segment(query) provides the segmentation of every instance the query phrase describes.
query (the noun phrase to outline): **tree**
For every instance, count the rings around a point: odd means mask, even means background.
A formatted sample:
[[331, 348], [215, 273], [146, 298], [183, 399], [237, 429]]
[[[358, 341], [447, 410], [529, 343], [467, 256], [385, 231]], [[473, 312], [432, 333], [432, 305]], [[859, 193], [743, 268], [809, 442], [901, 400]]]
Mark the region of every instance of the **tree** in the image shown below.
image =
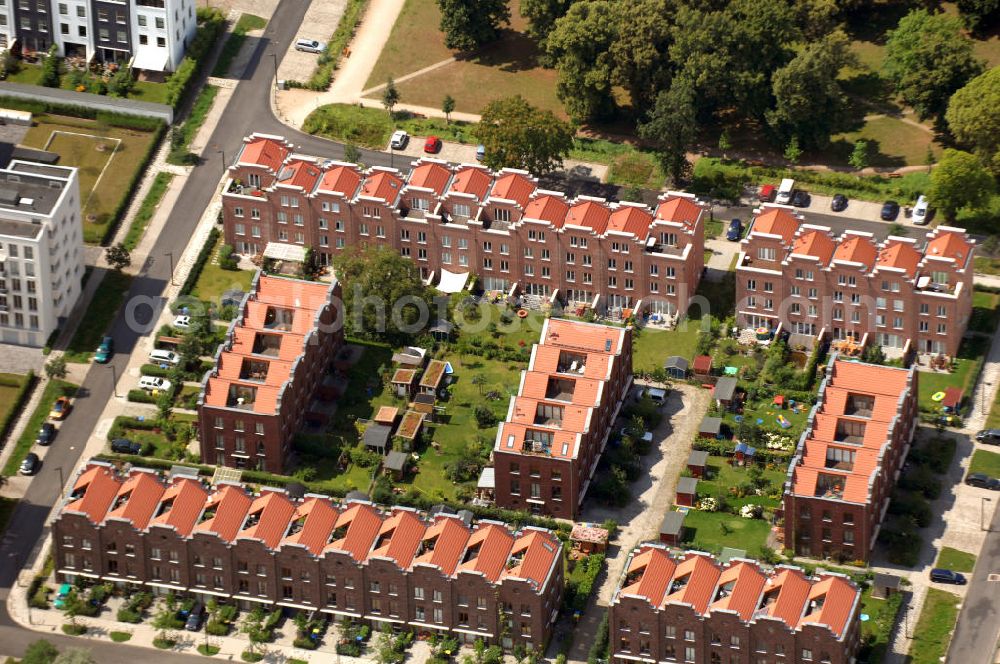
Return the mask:
[[398, 345], [409, 342], [419, 332], [418, 325], [430, 299], [419, 270], [414, 262], [385, 247], [356, 247], [337, 256], [334, 263], [336, 273], [343, 284], [345, 325], [348, 333], [370, 340], [388, 341]]
[[70, 648], [58, 655], [52, 662], [52, 664], [97, 664], [89, 650], [81, 648]]
[[857, 170], [862, 170], [870, 165], [870, 146], [868, 141], [859, 138], [855, 143], [851, 154], [848, 159], [849, 164]]
[[528, 21], [528, 34], [539, 42], [539, 46], [545, 51], [547, 37], [553, 29], [557, 20], [566, 14], [570, 7], [577, 0], [521, 0], [520, 7], [520, 15]]
[[44, 367], [45, 372], [49, 379], [64, 379], [67, 375], [67, 363], [65, 359], [62, 355], [58, 355], [47, 362]]
[[483, 109], [480, 122], [474, 130], [477, 138], [485, 147], [484, 163], [491, 168], [497, 169], [510, 167], [526, 169], [536, 175], [544, 175], [559, 167], [573, 145], [574, 130], [571, 125], [557, 118], [549, 111], [543, 111], [532, 106], [519, 95], [511, 98], [493, 100]]
[[400, 95], [395, 85], [391, 75], [388, 79], [382, 94], [382, 105], [389, 112], [390, 120], [394, 119], [393, 110], [400, 100]]
[[656, 158], [664, 171], [676, 185], [690, 173], [690, 164], [687, 159], [687, 151], [694, 139], [698, 125], [696, 117], [693, 86], [685, 79], [675, 79], [669, 89], [659, 93], [647, 121], [638, 127], [638, 132], [641, 137], [654, 144]]
[[26, 649], [23, 657], [20, 664], [50, 664], [59, 654], [57, 649], [49, 642], [43, 639], [32, 642]]
[[451, 113], [455, 110], [456, 103], [454, 99], [450, 94], [446, 94], [442, 102], [442, 111], [445, 115], [446, 119], [446, 124], [450, 124], [450, 117]]
[[546, 41], [547, 54], [553, 61], [558, 72], [556, 92], [570, 116], [579, 121], [606, 118], [610, 116], [614, 108], [612, 93], [612, 81], [614, 62], [609, 50], [618, 33], [618, 22], [615, 15], [615, 4], [610, 0], [590, 0], [573, 4], [565, 16], [557, 20]]
[[957, 142], [962, 146], [975, 152], [991, 167], [995, 174], [1000, 174], [1000, 160], [995, 159], [1000, 150], [1000, 67], [995, 67], [973, 79], [951, 97], [945, 116], [949, 128]]
[[249, 644], [246, 651], [255, 655], [259, 653], [263, 650], [262, 644], [266, 642], [270, 636], [267, 631], [263, 627], [263, 611], [256, 609], [247, 614], [240, 626], [240, 631], [247, 635]]
[[436, 0], [441, 13], [440, 29], [445, 34], [445, 47], [465, 51], [473, 50], [499, 38], [500, 27], [509, 23], [510, 13], [507, 0]]
[[356, 164], [360, 162], [361, 158], [361, 153], [358, 147], [352, 143], [346, 143], [344, 147], [344, 158], [346, 162], [354, 163]]
[[800, 146], [798, 136], [793, 135], [785, 147], [784, 156], [787, 161], [792, 164], [797, 164], [802, 155], [802, 150]]
[[58, 48], [56, 44], [52, 44], [43, 60], [41, 77], [40, 82], [42, 86], [49, 87], [59, 87], [60, 81], [60, 59], [57, 54]]
[[108, 85], [108, 89], [111, 96], [120, 97], [122, 98], [127, 97], [134, 84], [134, 80], [131, 69], [123, 68], [111, 76]]
[[957, 5], [964, 22], [969, 28], [976, 29], [984, 28], [1000, 20], [1000, 0], [958, 0]]
[[131, 265], [130, 251], [120, 242], [107, 248], [105, 254], [105, 260], [115, 271], [120, 273], [123, 269]]
[[484, 374], [475, 374], [472, 379], [472, 384], [477, 386], [479, 390], [479, 395], [482, 396], [483, 394], [483, 386], [487, 384], [488, 381]]
[[728, 151], [732, 149], [732, 143], [728, 129], [723, 129], [718, 138], [718, 148], [722, 154], [723, 159], [725, 159]]
[[995, 189], [995, 180], [976, 156], [967, 152], [951, 149], [945, 149], [937, 166], [932, 171], [930, 176], [931, 184], [927, 195], [931, 205], [939, 209], [948, 220], [953, 220], [956, 211], [964, 207], [975, 208], [983, 207]]
[[177, 353], [180, 357], [179, 366], [185, 369], [190, 370], [196, 367], [199, 363], [203, 351], [201, 338], [189, 331], [182, 336], [177, 348]]
[[634, 114], [641, 116], [648, 112], [652, 107], [658, 92], [669, 87], [673, 72], [673, 67], [668, 56], [668, 51], [673, 42], [673, 19], [675, 3], [671, 0], [632, 0], [627, 3], [628, 12], [617, 11], [611, 16], [620, 23], [608, 53], [613, 64], [612, 82], [628, 91]]
[[912, 11], [900, 20], [897, 28], [888, 33], [883, 69], [886, 78], [892, 82], [897, 92], [907, 104], [911, 105], [922, 119], [943, 114], [952, 95], [983, 70], [983, 64], [973, 56], [972, 41], [963, 34], [960, 19], [944, 14], [931, 14], [921, 9]]
[[818, 41], [807, 44], [789, 63], [774, 73], [771, 81], [775, 107], [767, 112], [768, 122], [781, 137], [797, 136], [806, 147], [813, 149], [826, 147], [831, 135], [843, 128], [848, 100], [838, 78], [843, 68], [855, 60], [849, 48], [849, 40], [843, 32], [837, 31]]

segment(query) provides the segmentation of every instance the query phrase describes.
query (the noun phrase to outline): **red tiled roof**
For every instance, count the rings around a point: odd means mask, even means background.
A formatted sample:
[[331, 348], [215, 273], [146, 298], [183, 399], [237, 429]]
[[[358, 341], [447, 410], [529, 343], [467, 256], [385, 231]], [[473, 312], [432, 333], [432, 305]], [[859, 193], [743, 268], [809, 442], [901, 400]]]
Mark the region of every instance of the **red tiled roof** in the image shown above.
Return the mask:
[[680, 223], [690, 227], [694, 225], [703, 211], [703, 208], [691, 199], [684, 196], [671, 196], [659, 204], [656, 209], [655, 218], [658, 220], [670, 221]]
[[203, 508], [208, 497], [208, 493], [197, 480], [182, 477], [175, 479], [172, 485], [168, 487], [161, 498], [151, 524], [165, 525], [173, 527], [180, 536], [185, 537], [190, 534]]
[[493, 182], [493, 178], [485, 168], [470, 166], [463, 166], [458, 169], [450, 187], [450, 191], [473, 195], [478, 201], [482, 201], [489, 191], [490, 186]]
[[756, 232], [781, 236], [786, 243], [791, 242], [796, 232], [799, 228], [799, 222], [788, 210], [781, 208], [767, 208], [757, 216], [752, 225], [752, 232]]
[[630, 584], [621, 588], [623, 593], [643, 597], [654, 607], [661, 606], [668, 586], [673, 576], [677, 564], [662, 548], [647, 548], [633, 557], [627, 571], [625, 583]]
[[816, 257], [821, 262], [825, 264], [830, 261], [835, 249], [835, 243], [828, 233], [817, 230], [813, 230], [796, 238], [792, 248], [792, 253]]
[[119, 488], [110, 512], [106, 517], [117, 517], [129, 520], [137, 530], [144, 530], [155, 511], [165, 491], [165, 486], [150, 472], [135, 472]]
[[567, 214], [566, 220], [565, 224], [581, 227], [589, 228], [599, 235], [603, 235], [608, 226], [611, 213], [607, 206], [595, 201], [583, 201], [572, 206]]
[[810, 583], [800, 570], [785, 569], [767, 580], [764, 588], [765, 598], [771, 593], [777, 593], [772, 603], [765, 605], [768, 615], [780, 619], [791, 628], [798, 626], [806, 604], [811, 587]]
[[409, 568], [426, 529], [424, 524], [412, 510], [397, 509], [389, 518], [382, 522], [376, 542], [370, 556], [381, 556], [393, 559], [401, 569]]
[[289, 149], [281, 142], [272, 138], [254, 137], [245, 142], [239, 158], [239, 163], [246, 164], [254, 164], [264, 167], [276, 173], [281, 165], [290, 153]]
[[252, 519], [257, 518], [256, 523], [247, 523], [239, 535], [240, 537], [260, 539], [270, 549], [276, 548], [285, 532], [295, 510], [295, 506], [282, 491], [265, 491], [253, 501], [247, 514]]
[[91, 522], [98, 523], [103, 520], [115, 497], [120, 486], [119, 480], [114, 476], [113, 469], [102, 465], [92, 465], [80, 474], [76, 482], [71, 496], [79, 494], [79, 498], [69, 503], [66, 510], [84, 512]]
[[917, 267], [921, 257], [919, 253], [915, 248], [912, 243], [899, 240], [895, 240], [890, 242], [879, 251], [877, 261], [878, 266], [898, 268], [904, 270], [907, 275], [912, 278], [916, 275]]
[[616, 354], [620, 352], [624, 334], [624, 328], [611, 326], [585, 323], [567, 319], [549, 318], [546, 322], [543, 332], [542, 344], [572, 349], [578, 349], [596, 353], [609, 354]]
[[835, 635], [841, 635], [846, 627], [858, 598], [856, 588], [841, 576], [830, 576], [824, 578], [813, 585], [808, 596], [809, 607], [813, 606], [813, 602], [817, 603], [817, 608], [803, 616], [800, 626], [806, 623], [816, 623], [829, 626]]
[[223, 541], [232, 542], [235, 538], [253, 501], [242, 487], [234, 485], [223, 485], [211, 496], [205, 506], [201, 522], [194, 528], [195, 532], [215, 532]]
[[510, 554], [513, 560], [520, 559], [519, 563], [507, 569], [505, 576], [517, 577], [528, 580], [540, 587], [544, 585], [546, 579], [560, 548], [553, 535], [547, 531], [529, 530], [524, 533], [515, 541]]
[[328, 500], [317, 497], [310, 497], [298, 505], [291, 519], [297, 531], [285, 537], [281, 544], [291, 543], [303, 545], [314, 555], [320, 555], [328, 541], [339, 515], [337, 511]]
[[438, 566], [444, 575], [450, 575], [454, 573], [470, 538], [470, 533], [458, 519], [448, 516], [438, 516], [433, 525], [426, 529], [422, 539], [424, 553], [415, 559], [413, 563], [426, 563]]
[[298, 187], [307, 192], [312, 192], [320, 178], [321, 172], [319, 167], [313, 162], [300, 159], [293, 159], [284, 166], [281, 170], [278, 177], [278, 184]]
[[718, 590], [710, 609], [726, 609], [735, 611], [743, 621], [749, 621], [757, 608], [766, 578], [757, 566], [746, 562], [738, 562], [723, 571], [718, 581]]
[[962, 234], [952, 231], [946, 231], [936, 236], [928, 242], [925, 252], [926, 256], [933, 256], [953, 259], [960, 265], [964, 264], [968, 256], [972, 250], [972, 246], [965, 238]]
[[325, 171], [320, 181], [318, 188], [319, 191], [332, 192], [340, 193], [347, 197], [352, 197], [357, 190], [363, 176], [354, 167], [348, 166], [336, 166]]
[[525, 218], [541, 220], [549, 223], [556, 227], [563, 227], [569, 207], [564, 198], [554, 195], [547, 194], [535, 198], [530, 201], [525, 208], [524, 213]]
[[491, 523], [480, 527], [473, 532], [467, 544], [467, 551], [475, 551], [476, 555], [460, 565], [458, 569], [473, 571], [481, 573], [490, 581], [494, 583], [499, 580], [508, 558], [515, 538], [506, 528]]
[[490, 197], [514, 201], [523, 208], [528, 202], [531, 195], [536, 189], [535, 183], [526, 175], [519, 173], [502, 173], [496, 180], [490, 193]]
[[409, 177], [408, 185], [416, 187], [427, 188], [433, 190], [435, 194], [439, 196], [443, 194], [450, 178], [452, 174], [451, 170], [439, 163], [433, 162], [427, 162], [419, 165], [412, 170]]
[[361, 561], [367, 558], [381, 526], [382, 521], [375, 509], [370, 504], [360, 503], [353, 503], [338, 516], [334, 529], [334, 535], [344, 527], [346, 531], [340, 539], [330, 543], [326, 548], [345, 551], [357, 561]]
[[394, 173], [383, 171], [376, 171], [366, 177], [363, 184], [360, 195], [384, 201], [391, 204], [396, 200], [403, 186], [403, 182], [401, 178]]
[[875, 246], [869, 238], [863, 236], [851, 235], [839, 243], [834, 253], [833, 259], [858, 263], [868, 267], [873, 267], [877, 251]]
[[675, 601], [692, 605], [695, 611], [701, 614], [706, 612], [721, 573], [719, 569], [712, 563], [710, 558], [704, 555], [691, 555], [675, 567], [673, 578], [664, 602]]
[[646, 239], [653, 217], [647, 209], [629, 205], [623, 205], [611, 214], [608, 223], [608, 230], [612, 230], [630, 234], [642, 239]]

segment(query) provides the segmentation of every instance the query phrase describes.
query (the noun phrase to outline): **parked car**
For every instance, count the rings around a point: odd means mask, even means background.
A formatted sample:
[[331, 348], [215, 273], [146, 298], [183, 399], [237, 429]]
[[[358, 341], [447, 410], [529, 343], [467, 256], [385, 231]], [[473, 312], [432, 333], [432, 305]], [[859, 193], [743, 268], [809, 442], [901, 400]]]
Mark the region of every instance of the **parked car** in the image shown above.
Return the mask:
[[832, 211], [837, 212], [842, 212], [847, 208], [848, 204], [848, 199], [845, 195], [841, 194], [835, 194], [831, 202], [831, 207]]
[[885, 202], [882, 207], [880, 216], [883, 221], [894, 221], [898, 216], [900, 208], [898, 202], [889, 200]]
[[19, 469], [19, 474], [28, 476], [36, 474], [41, 465], [41, 461], [38, 455], [32, 452], [27, 454], [27, 455], [21, 463]]
[[109, 362], [113, 354], [114, 347], [113, 338], [110, 336], [104, 336], [94, 356], [95, 362], [103, 364]]
[[50, 445], [54, 439], [57, 431], [54, 425], [50, 422], [44, 422], [41, 426], [37, 435], [36, 436], [36, 443], [43, 446]]
[[186, 329], [190, 327], [191, 320], [191, 316], [187, 315], [179, 315], [175, 317], [173, 323], [173, 327], [182, 329]]
[[811, 203], [811, 197], [808, 192], [801, 190], [794, 191], [791, 201], [791, 205], [802, 208], [809, 207]]
[[177, 365], [180, 361], [179, 355], [172, 351], [158, 349], [150, 352], [149, 357], [151, 362], [162, 365]]
[[[634, 438], [642, 441], [650, 445], [653, 441], [653, 436], [652, 432], [646, 431], [641, 434], [643, 435]], [[630, 435], [628, 427], [623, 427], [620, 431], [620, 436], [623, 438]]]
[[775, 200], [778, 204], [786, 205], [790, 203], [794, 192], [794, 180], [790, 178], [784, 178], [781, 182], [778, 188]]
[[53, 604], [54, 608], [62, 610], [61, 609], [65, 608], [66, 602], [73, 589], [72, 585], [68, 583], [62, 583], [59, 587], [55, 596]]
[[187, 617], [185, 624], [185, 629], [188, 631], [199, 631], [202, 621], [204, 610], [203, 605], [201, 601], [196, 601]]
[[929, 572], [930, 580], [934, 582], [955, 584], [956, 585], [964, 585], [968, 582], [966, 578], [963, 574], [948, 569], [940, 568], [934, 568]]
[[295, 49], [299, 51], [318, 54], [323, 52], [326, 46], [324, 43], [310, 39], [298, 39], [295, 44]]
[[111, 451], [115, 453], [137, 455], [141, 453], [142, 447], [138, 442], [133, 441], [123, 438], [115, 438], [110, 442]]
[[65, 396], [61, 396], [54, 402], [49, 414], [49, 418], [56, 420], [61, 420], [65, 418], [72, 408], [72, 405], [69, 398]]
[[645, 395], [649, 397], [655, 404], [661, 405], [664, 403], [666, 396], [666, 390], [659, 388], [646, 387], [644, 391]]
[[738, 241], [741, 239], [742, 231], [742, 225], [740, 219], [735, 218], [730, 221], [726, 236], [727, 240], [732, 241]]
[[477, 161], [483, 161], [485, 157], [485, 145], [479, 144], [476, 149], [476, 153], [475, 157]]
[[776, 194], [776, 187], [770, 183], [762, 186], [758, 194], [758, 200], [762, 202], [773, 202]]
[[142, 376], [139, 381], [138, 385], [140, 389], [151, 392], [154, 391], [159, 391], [164, 392], [170, 390], [172, 385], [170, 381], [164, 378], [155, 376]]
[[424, 147], [424, 152], [430, 154], [435, 154], [441, 151], [442, 143], [438, 137], [434, 136], [431, 136], [426, 139]]
[[912, 220], [915, 225], [924, 225], [928, 223], [930, 210], [929, 209], [929, 202], [925, 195], [920, 195], [912, 211]]
[[407, 132], [403, 130], [396, 130], [392, 135], [390, 141], [390, 147], [394, 150], [400, 150], [405, 148], [409, 140], [409, 136]]
[[975, 436], [976, 441], [986, 444], [991, 444], [995, 445], [1000, 444], [1000, 429], [986, 429], [978, 432]]
[[992, 490], [1000, 491], [1000, 479], [994, 478], [982, 473], [969, 473], [965, 479], [965, 484], [972, 486]]

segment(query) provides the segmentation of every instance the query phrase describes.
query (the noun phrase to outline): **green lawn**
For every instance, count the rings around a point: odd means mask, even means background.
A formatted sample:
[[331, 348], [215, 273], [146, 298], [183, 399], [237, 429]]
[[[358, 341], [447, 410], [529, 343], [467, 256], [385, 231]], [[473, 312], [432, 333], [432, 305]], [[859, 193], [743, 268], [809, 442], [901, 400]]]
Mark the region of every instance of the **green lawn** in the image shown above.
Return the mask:
[[943, 547], [940, 552], [935, 566], [960, 572], [971, 573], [975, 567], [976, 555], [962, 551], [949, 547]]
[[384, 110], [360, 107], [355, 105], [333, 104], [319, 107], [308, 115], [303, 128], [307, 132], [374, 149], [385, 149], [393, 130], [403, 129], [411, 135], [411, 141], [419, 141], [421, 136], [435, 135], [442, 139], [472, 145], [477, 142], [472, 132], [474, 124], [453, 121], [449, 123], [440, 118], [421, 118], [404, 111], [395, 113], [394, 119], [390, 119]]
[[970, 473], [976, 472], [983, 473], [993, 477], [1000, 477], [1000, 454], [985, 450], [979, 449], [974, 452], [971, 460], [969, 468]]
[[210, 258], [205, 264], [191, 292], [192, 296], [201, 300], [211, 302], [218, 302], [224, 291], [231, 289], [239, 289], [245, 292], [249, 290], [255, 272], [250, 270], [231, 271], [222, 269], [216, 260], [216, 255], [224, 242], [222, 237], [220, 236]]
[[[73, 396], [78, 388], [75, 384], [60, 380], [52, 380], [46, 385], [38, 405], [28, 422], [22, 434], [18, 439], [12, 452], [2, 470], [2, 475], [8, 476], [16, 474], [21, 462], [34, 444], [36, 436], [41, 426], [47, 419], [53, 403], [60, 396]], [[68, 417], [71, 421], [73, 416], [71, 412]], [[58, 438], [55, 444], [58, 444]]]
[[173, 144], [167, 158], [168, 163], [184, 165], [197, 161], [197, 156], [190, 153], [188, 149], [191, 142], [199, 131], [212, 107], [219, 90], [217, 86], [206, 84], [201, 90], [192, 105], [190, 113], [183, 123], [174, 129], [181, 136], [179, 144]]
[[77, 329], [66, 350], [65, 358], [70, 362], [88, 362], [115, 316], [122, 305], [125, 293], [130, 285], [132, 279], [129, 275], [108, 270], [94, 295]]
[[894, 593], [886, 599], [879, 599], [871, 596], [872, 588], [868, 587], [862, 593], [860, 612], [870, 616], [868, 621], [861, 623], [862, 640], [868, 640], [870, 645], [866, 660], [868, 664], [879, 664], [883, 659], [889, 644], [889, 639], [902, 603], [902, 594]]
[[971, 397], [973, 384], [978, 372], [978, 367], [989, 347], [989, 340], [982, 337], [967, 337], [960, 347], [954, 370], [949, 373], [944, 373], [928, 371], [920, 371], [918, 383], [918, 404], [921, 411], [932, 412], [937, 409], [937, 403], [931, 400], [932, 395], [949, 387], [958, 387], [964, 390], [966, 398]]
[[977, 289], [973, 291], [972, 303], [973, 309], [968, 330], [990, 335], [994, 333], [1000, 320], [1000, 294]]
[[986, 422], [986, 428], [1000, 428], [1000, 390], [997, 390], [991, 409]]
[[28, 380], [28, 376], [26, 375], [7, 373], [0, 373], [0, 423], [4, 422], [15, 405], [15, 401], [18, 394]]
[[769, 482], [764, 495], [758, 496], [751, 493], [739, 498], [732, 490], [751, 481], [747, 468], [729, 465], [727, 457], [711, 456], [708, 461], [707, 479], [700, 479], [698, 483], [698, 497], [711, 496], [722, 497], [733, 506], [741, 507], [747, 504], [755, 504], [770, 508], [777, 508], [780, 504], [780, 498], [785, 475], [784, 467], [764, 468], [762, 478]]
[[[574, 140], [574, 145], [569, 154], [570, 159], [586, 162], [604, 164], [609, 167], [606, 181], [623, 186], [637, 186], [657, 190], [663, 187], [665, 176], [651, 152], [639, 148], [629, 143], [614, 142], [606, 139], [577, 136]], [[713, 237], [706, 227], [706, 238]]]
[[912, 664], [938, 664], [946, 654], [957, 618], [960, 599], [949, 592], [935, 588], [929, 588], [918, 622], [913, 630], [913, 640], [910, 647], [909, 660]]
[[136, 169], [140, 166], [154, 138], [154, 133], [100, 125], [96, 121], [43, 114], [34, 116], [34, 123], [22, 142], [25, 146], [48, 150], [60, 155], [59, 165], [77, 167], [82, 204], [83, 230], [84, 242], [100, 243], [111, 225], [117, 221], [112, 217], [130, 192], [125, 183], [131, 182]]
[[749, 556], [757, 556], [761, 548], [766, 544], [771, 526], [763, 519], [748, 519], [726, 513], [716, 512], [706, 512], [690, 508], [684, 522], [686, 546], [698, 550], [714, 553], [719, 553], [723, 547], [731, 547], [746, 550]]
[[845, 165], [855, 142], [859, 140], [869, 141], [872, 156], [870, 165], [878, 167], [892, 167], [924, 165], [929, 147], [939, 156], [942, 148], [935, 140], [932, 128], [923, 129], [912, 125], [899, 118], [886, 116], [869, 119], [860, 130], [832, 136], [829, 153], [837, 158], [832, 160]]
[[979, 274], [996, 275], [1000, 274], [1000, 258], [994, 257], [978, 255], [974, 257], [974, 272]]

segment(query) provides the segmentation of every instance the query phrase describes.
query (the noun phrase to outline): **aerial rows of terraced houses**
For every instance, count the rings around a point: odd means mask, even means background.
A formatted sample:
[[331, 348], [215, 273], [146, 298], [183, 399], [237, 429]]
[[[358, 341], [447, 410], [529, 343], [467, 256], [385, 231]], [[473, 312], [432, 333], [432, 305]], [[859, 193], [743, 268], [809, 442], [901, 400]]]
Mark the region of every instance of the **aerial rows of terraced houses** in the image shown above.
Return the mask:
[[[306, 610], [512, 645], [543, 646], [561, 607], [563, 546], [553, 533], [537, 528], [514, 529], [464, 513], [421, 513], [408, 508], [376, 506], [359, 494], [342, 501], [222, 482], [212, 486], [192, 477], [90, 464], [80, 471], [54, 525], [57, 571], [64, 578], [87, 577]], [[248, 136], [230, 169], [223, 196], [224, 240], [242, 254], [301, 258], [308, 248], [325, 265], [339, 253], [364, 244], [387, 246], [416, 262], [428, 283], [475, 274], [482, 289], [556, 307], [589, 307], [618, 319], [668, 319], [688, 310], [701, 277], [708, 205], [688, 194], [669, 192], [653, 208], [543, 190], [527, 172], [421, 159], [407, 173], [302, 156], [279, 136]], [[971, 312], [973, 242], [962, 229], [939, 227], [920, 240], [892, 236], [880, 243], [867, 234], [807, 225], [784, 206], [762, 206], [742, 240], [736, 266], [737, 324], [808, 337], [880, 344], [890, 353], [955, 353]], [[809, 577], [801, 569], [672, 550], [657, 542], [634, 548], [612, 599], [609, 624], [612, 657], [622, 662], [851, 662], [859, 645], [859, 589], [837, 573]], [[343, 343], [338, 326], [340, 286], [258, 274], [204, 380], [199, 406], [201, 458], [222, 466], [282, 472], [315, 393], [334, 389], [325, 378]], [[491, 495], [497, 506], [575, 520], [621, 408], [633, 392], [631, 326], [592, 324], [548, 317], [494, 442]], [[834, 359], [825, 369], [818, 397], [788, 470], [783, 499], [785, 542], [799, 554], [866, 561], [916, 427], [917, 371]]]

